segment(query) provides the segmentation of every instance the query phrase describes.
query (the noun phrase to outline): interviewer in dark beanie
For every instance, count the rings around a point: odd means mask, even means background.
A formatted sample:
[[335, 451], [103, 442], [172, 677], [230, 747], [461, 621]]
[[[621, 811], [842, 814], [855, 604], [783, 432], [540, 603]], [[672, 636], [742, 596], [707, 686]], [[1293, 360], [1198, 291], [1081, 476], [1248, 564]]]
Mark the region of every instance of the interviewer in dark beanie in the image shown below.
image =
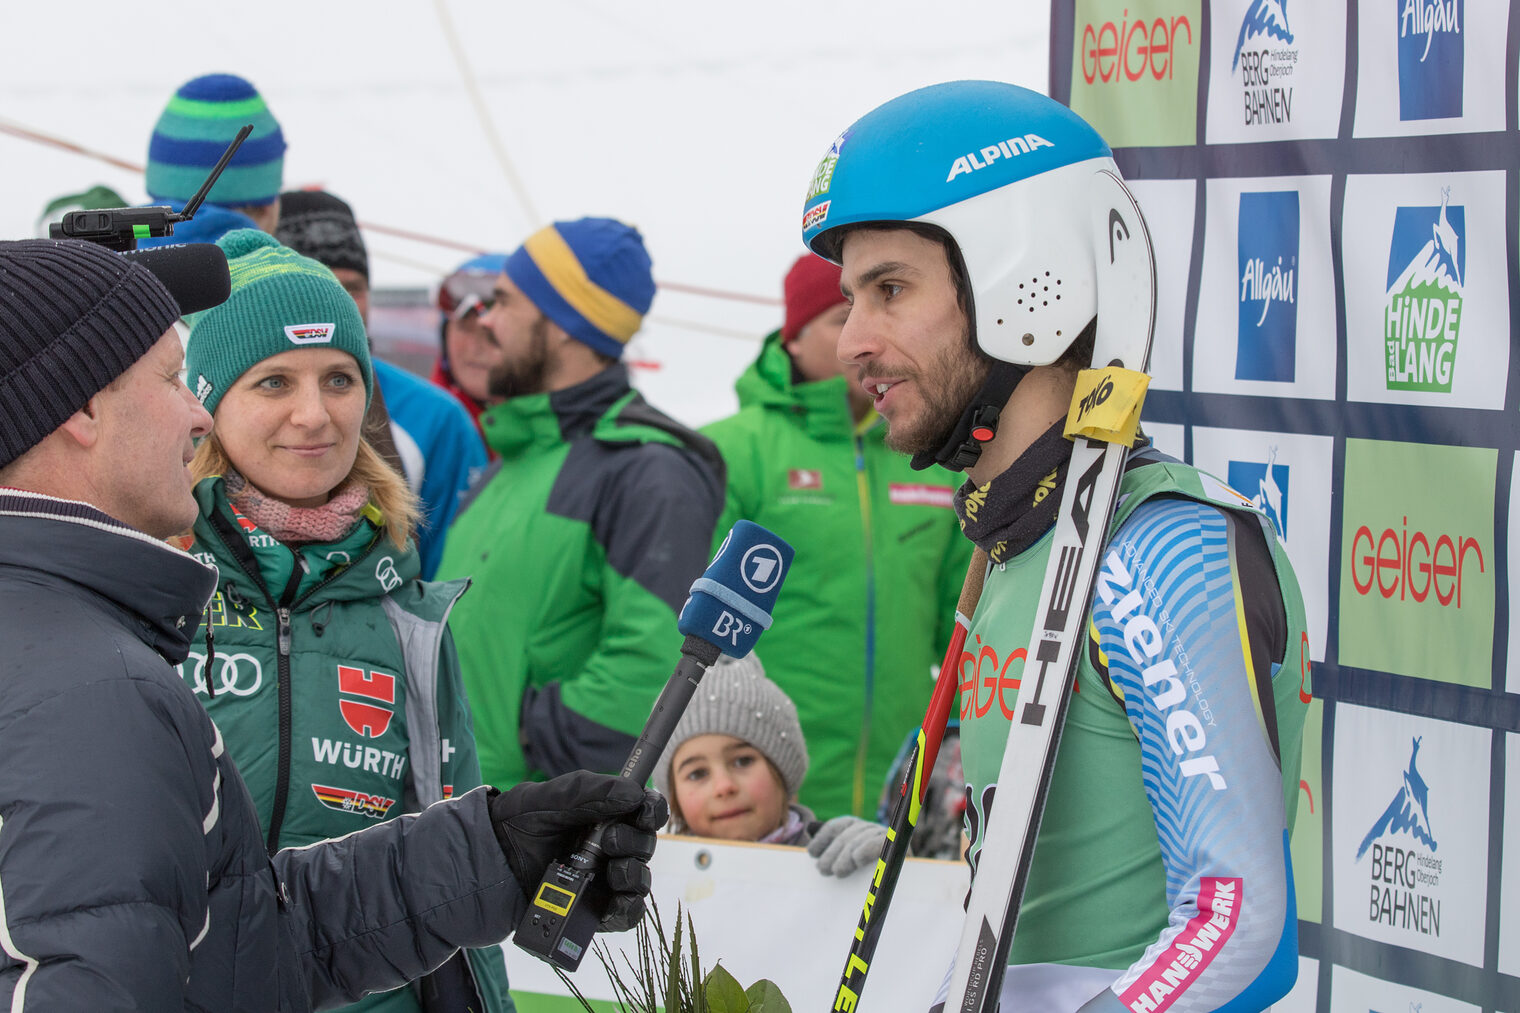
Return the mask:
[[614, 821], [603, 841], [612, 896], [603, 927], [626, 929], [642, 914], [654, 830], [666, 819], [663, 799], [628, 781], [584, 772], [499, 793], [486, 787], [336, 841], [268, 854], [250, 796], [211, 720], [173, 666], [212, 668], [214, 641], [194, 642], [216, 578], [213, 570], [161, 540], [188, 527], [197, 513], [185, 464], [212, 420], [180, 379], [181, 347], [173, 325], [183, 310], [208, 308], [206, 273], [226, 297], [225, 260], [185, 273], [193, 246], [121, 256], [79, 241], [0, 241], [0, 878], [0, 1009], [302, 1011], [349, 1002], [427, 973], [463, 946], [490, 946], [512, 931], [544, 869], [597, 821]]

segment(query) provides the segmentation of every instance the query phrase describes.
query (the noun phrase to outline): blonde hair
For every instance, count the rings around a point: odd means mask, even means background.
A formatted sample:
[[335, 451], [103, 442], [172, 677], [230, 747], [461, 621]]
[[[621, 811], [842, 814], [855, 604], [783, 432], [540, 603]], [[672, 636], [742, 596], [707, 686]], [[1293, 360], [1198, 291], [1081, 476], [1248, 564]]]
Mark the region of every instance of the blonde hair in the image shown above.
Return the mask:
[[[360, 438], [354, 463], [345, 481], [356, 480], [370, 489], [369, 501], [383, 516], [385, 533], [397, 548], [404, 550], [408, 541], [416, 531], [421, 515], [418, 498], [400, 474], [386, 462], [365, 438]], [[190, 465], [192, 479], [197, 484], [204, 478], [223, 474], [235, 467], [213, 430], [198, 446]]]

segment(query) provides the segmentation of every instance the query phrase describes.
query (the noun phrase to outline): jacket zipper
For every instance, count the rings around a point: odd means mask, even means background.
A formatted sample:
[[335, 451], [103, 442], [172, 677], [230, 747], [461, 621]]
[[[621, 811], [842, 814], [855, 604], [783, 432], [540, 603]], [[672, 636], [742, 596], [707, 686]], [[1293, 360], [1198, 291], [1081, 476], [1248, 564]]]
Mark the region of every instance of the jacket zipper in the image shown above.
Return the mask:
[[[279, 837], [288, 803], [291, 756], [292, 691], [290, 676], [290, 657], [293, 640], [291, 618], [293, 610], [369, 555], [384, 535], [379, 530], [360, 554], [351, 563], [319, 582], [297, 600], [295, 595], [307, 565], [297, 550], [292, 549], [294, 564], [291, 577], [281, 597], [281, 603], [276, 605], [258, 569], [256, 559], [245, 559], [228, 537], [225, 519], [213, 510], [211, 526], [227, 551], [260, 590], [277, 619], [278, 756], [275, 791], [265, 849], [271, 857], [279, 850]], [[231, 532], [233, 540], [239, 536]]]
[[289, 664], [292, 639], [290, 607], [279, 607], [275, 610], [277, 622], [278, 754], [275, 793], [268, 830], [267, 849], [271, 857], [279, 850], [278, 841], [288, 801], [291, 755], [291, 714], [292, 708]]
[[874, 700], [875, 614], [875, 597], [872, 519], [870, 507], [870, 484], [866, 466], [863, 436], [858, 431], [854, 436], [857, 484], [864, 542], [863, 547], [866, 598], [865, 607], [863, 656], [864, 662], [864, 704], [862, 708], [862, 721], [853, 778], [851, 813], [870, 816], [865, 810], [865, 777], [869, 751]]
[[276, 784], [266, 845], [271, 858], [279, 849], [279, 840], [289, 796], [292, 755], [292, 690], [290, 674], [290, 658], [293, 639], [290, 619], [294, 609], [313, 596], [368, 556], [384, 534], [377, 531], [375, 536], [351, 563], [323, 579], [298, 598], [294, 596], [307, 565], [297, 550], [292, 549], [295, 561], [291, 579], [282, 600], [289, 603], [276, 608], [277, 626], [278, 747]]

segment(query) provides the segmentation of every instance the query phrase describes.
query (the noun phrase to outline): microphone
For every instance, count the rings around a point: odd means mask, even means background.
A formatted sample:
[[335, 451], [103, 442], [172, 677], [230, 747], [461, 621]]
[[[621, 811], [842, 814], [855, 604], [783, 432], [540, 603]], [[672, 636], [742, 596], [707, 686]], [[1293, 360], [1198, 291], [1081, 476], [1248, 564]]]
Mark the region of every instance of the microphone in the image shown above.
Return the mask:
[[216, 245], [208, 242], [157, 247], [120, 253], [123, 257], [141, 265], [153, 273], [175, 300], [183, 317], [219, 305], [230, 296], [230, 276], [225, 252]]
[[[734, 525], [705, 572], [694, 582], [678, 619], [678, 629], [686, 635], [680, 658], [619, 775], [645, 785], [706, 670], [722, 653], [738, 659], [750, 653], [761, 633], [771, 625], [771, 612], [795, 553], [788, 543], [755, 523], [743, 519]], [[596, 825], [568, 860], [551, 862], [514, 934], [516, 945], [565, 971], [576, 971], [606, 908], [608, 891], [599, 873], [604, 856], [600, 843], [606, 824]]]
[[791, 546], [759, 525], [743, 519], [735, 524], [704, 574], [692, 584], [691, 593], [678, 618], [678, 629], [686, 635], [702, 639], [735, 659], [747, 656], [762, 632], [772, 624], [770, 613], [794, 554]]

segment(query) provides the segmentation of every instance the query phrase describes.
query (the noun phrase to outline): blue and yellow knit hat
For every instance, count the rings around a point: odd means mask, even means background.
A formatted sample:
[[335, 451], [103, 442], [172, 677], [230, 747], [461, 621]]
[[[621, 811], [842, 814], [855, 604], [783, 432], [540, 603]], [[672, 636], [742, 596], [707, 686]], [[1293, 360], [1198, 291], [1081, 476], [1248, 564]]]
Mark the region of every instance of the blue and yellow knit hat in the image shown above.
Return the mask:
[[366, 406], [373, 392], [374, 380], [365, 328], [354, 301], [328, 268], [283, 246], [273, 237], [255, 229], [240, 229], [227, 233], [218, 243], [227, 256], [231, 280], [231, 294], [223, 304], [193, 315], [186, 353], [186, 383], [213, 415], [220, 400], [243, 373], [264, 359], [297, 348], [315, 347], [334, 348], [351, 354], [359, 365], [366, 391]]
[[174, 95], [157, 121], [150, 141], [146, 171], [146, 189], [152, 200], [184, 202], [194, 195], [239, 130], [248, 123], [254, 127], [207, 197], [208, 202], [228, 207], [270, 205], [280, 193], [286, 144], [280, 127], [257, 90], [244, 78], [227, 74], [210, 74], [188, 81]]
[[503, 270], [543, 314], [573, 337], [601, 353], [619, 359], [627, 343], [639, 328], [655, 294], [650, 258], [637, 229], [609, 218], [584, 218], [574, 221], [553, 223], [531, 236], [506, 261]]

